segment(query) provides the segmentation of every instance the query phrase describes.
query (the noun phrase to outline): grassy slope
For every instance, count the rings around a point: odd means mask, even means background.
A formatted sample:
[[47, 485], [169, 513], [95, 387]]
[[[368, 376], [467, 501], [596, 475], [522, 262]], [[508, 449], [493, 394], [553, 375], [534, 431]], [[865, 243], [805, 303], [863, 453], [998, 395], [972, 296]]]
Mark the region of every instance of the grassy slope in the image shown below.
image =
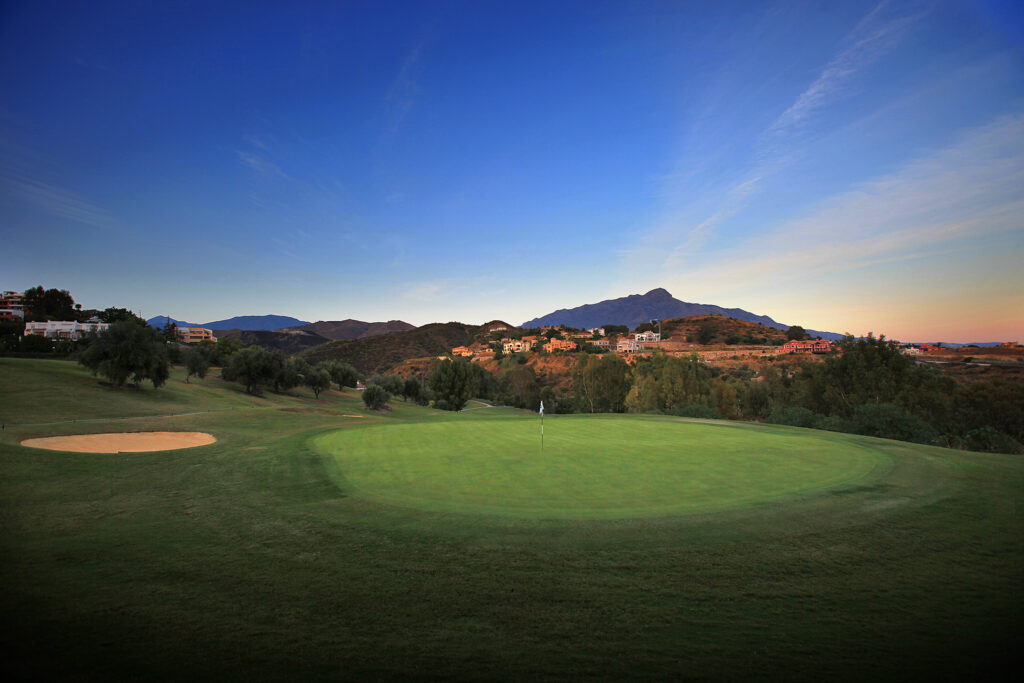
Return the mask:
[[[880, 480], [769, 504], [702, 515], [611, 521], [529, 520], [423, 511], [377, 504], [338, 489], [308, 437], [370, 422], [488, 420], [491, 410], [453, 416], [400, 405], [385, 416], [364, 414], [353, 395], [251, 398], [211, 379], [186, 387], [177, 373], [165, 391], [116, 392], [103, 388], [69, 363], [0, 360], [0, 415], [9, 425], [0, 438], [0, 492], [3, 502], [3, 668], [20, 676], [64, 675], [95, 679], [213, 677], [280, 679], [415, 675], [442, 678], [635, 678], [642, 675], [713, 678], [973, 678], [1021, 652], [1021, 608], [1024, 468], [1018, 457], [957, 452], [863, 438], [893, 459], [894, 467]], [[41, 427], [12, 427], [10, 422], [49, 422], [48, 396], [62, 417], [84, 419], [217, 407], [234, 409], [175, 418], [86, 422], [87, 431], [158, 428], [210, 430], [220, 440], [212, 446], [174, 452], [117, 456], [88, 456], [28, 450], [14, 444]], [[82, 431], [82, 423], [48, 427], [49, 432]]]

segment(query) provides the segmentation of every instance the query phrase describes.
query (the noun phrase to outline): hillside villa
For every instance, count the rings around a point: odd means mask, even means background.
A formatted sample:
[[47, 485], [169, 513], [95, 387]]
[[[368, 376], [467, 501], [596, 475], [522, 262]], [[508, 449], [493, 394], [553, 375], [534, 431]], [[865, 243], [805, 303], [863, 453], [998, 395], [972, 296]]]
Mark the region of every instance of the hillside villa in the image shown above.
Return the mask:
[[577, 349], [577, 344], [573, 341], [557, 339], [551, 339], [549, 342], [543, 345], [543, 350], [547, 352], [551, 352], [559, 350], [571, 351]]

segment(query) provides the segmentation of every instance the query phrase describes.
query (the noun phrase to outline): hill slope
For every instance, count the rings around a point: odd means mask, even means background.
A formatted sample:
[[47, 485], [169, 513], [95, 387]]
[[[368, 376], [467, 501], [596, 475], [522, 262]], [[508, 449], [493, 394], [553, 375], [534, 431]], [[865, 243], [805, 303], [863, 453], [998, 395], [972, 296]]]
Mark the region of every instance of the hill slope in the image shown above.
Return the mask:
[[330, 340], [355, 339], [375, 336], [395, 332], [402, 332], [416, 329], [415, 326], [400, 320], [393, 320], [385, 322], [367, 322], [351, 319], [340, 321], [320, 321], [286, 329], [308, 331]]
[[309, 349], [300, 355], [310, 362], [317, 362], [325, 360], [341, 360], [351, 364], [361, 373], [373, 373], [387, 370], [398, 363], [411, 358], [434, 356], [446, 353], [453, 347], [470, 343], [480, 328], [456, 322], [429, 324], [406, 332], [396, 332], [353, 340], [338, 340]]
[[[682, 318], [703, 315], [720, 315], [756, 323], [760, 323], [776, 329], [786, 330], [790, 326], [778, 322], [767, 316], [757, 315], [738, 308], [724, 308], [713, 305], [689, 303], [676, 299], [665, 289], [659, 288], [642, 295], [634, 295], [588, 304], [571, 309], [560, 309], [546, 315], [523, 323], [522, 327], [537, 327], [547, 325], [564, 325], [585, 329], [610, 324], [627, 325], [631, 328], [654, 319]], [[841, 339], [843, 335], [835, 333], [807, 330], [812, 335], [834, 340]]]
[[327, 343], [332, 340], [307, 330], [298, 328], [273, 331], [261, 330], [230, 330], [218, 332], [218, 338], [236, 338], [246, 345], [257, 345], [269, 350], [278, 350], [290, 355], [318, 345]]

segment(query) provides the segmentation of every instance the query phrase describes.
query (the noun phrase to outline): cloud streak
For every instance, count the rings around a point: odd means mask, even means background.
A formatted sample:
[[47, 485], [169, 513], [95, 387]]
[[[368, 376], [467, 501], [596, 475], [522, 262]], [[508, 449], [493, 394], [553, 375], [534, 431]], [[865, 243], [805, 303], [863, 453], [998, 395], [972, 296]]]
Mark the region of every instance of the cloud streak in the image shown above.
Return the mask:
[[888, 17], [891, 2], [884, 0], [875, 7], [846, 37], [841, 44], [845, 46], [829, 62], [818, 77], [770, 127], [768, 132], [777, 135], [788, 133], [805, 122], [817, 111], [841, 98], [848, 92], [850, 82], [856, 74], [869, 66], [895, 47], [910, 27], [922, 17], [925, 13]]
[[906, 165], [901, 171], [865, 183], [853, 190], [830, 198], [802, 217], [779, 224], [767, 232], [730, 248], [727, 261], [718, 260], [669, 279], [677, 286], [713, 294], [800, 281], [808, 277], [852, 271], [878, 264], [914, 259], [960, 242], [997, 234], [1020, 233], [1024, 224], [1024, 202], [1019, 189], [1024, 186], [1024, 115], [1020, 114], [1000, 119], [966, 134], [959, 142], [939, 152]]
[[104, 210], [82, 197], [61, 187], [28, 177], [8, 175], [3, 178], [3, 183], [13, 196], [38, 208], [52, 215], [95, 227], [108, 228], [112, 226], [112, 219]]

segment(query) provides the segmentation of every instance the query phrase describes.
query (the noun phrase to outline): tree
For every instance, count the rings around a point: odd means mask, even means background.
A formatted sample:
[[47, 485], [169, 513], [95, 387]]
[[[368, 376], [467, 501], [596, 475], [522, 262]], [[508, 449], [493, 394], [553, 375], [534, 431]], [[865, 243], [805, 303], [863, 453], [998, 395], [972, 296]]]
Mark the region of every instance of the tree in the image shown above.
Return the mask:
[[305, 384], [313, 390], [316, 399], [318, 399], [320, 392], [330, 388], [332, 379], [329, 372], [324, 368], [318, 365], [308, 369], [304, 378]]
[[630, 388], [629, 369], [625, 362], [618, 355], [610, 354], [600, 358], [583, 353], [573, 373], [573, 383], [580, 408], [583, 412], [622, 412], [625, 408], [625, 400]]
[[336, 361], [326, 361], [319, 364], [328, 371], [333, 381], [338, 384], [339, 390], [343, 391], [345, 387], [352, 387], [356, 386], [358, 379], [358, 373], [352, 365], [344, 362], [335, 360]]
[[279, 361], [275, 359], [273, 366], [274, 372], [273, 384], [275, 393], [285, 392], [297, 386], [303, 381], [304, 375], [299, 372], [299, 368], [295, 361], [284, 357], [282, 352], [277, 351], [273, 354], [280, 354], [281, 357]]
[[23, 293], [26, 319], [34, 321], [59, 320], [76, 320], [77, 318], [74, 300], [68, 291], [55, 289], [45, 290], [40, 286], [28, 289]]
[[177, 326], [175, 322], [171, 320], [168, 320], [162, 329], [161, 333], [165, 342], [172, 343], [177, 341]]
[[189, 378], [194, 375], [201, 379], [205, 377], [209, 367], [209, 359], [208, 355], [202, 348], [192, 347], [186, 350], [183, 356], [183, 360], [186, 371], [186, 383], [189, 383]]
[[404, 386], [404, 382], [399, 376], [387, 375], [377, 373], [368, 378], [367, 384], [375, 384], [383, 388], [391, 395], [398, 395], [402, 393]]
[[124, 308], [109, 307], [98, 313], [97, 316], [103, 322], [111, 324], [117, 322], [127, 321], [142, 325], [147, 325], [146, 321], [129, 310]]
[[244, 386], [246, 393], [258, 395], [262, 394], [262, 387], [273, 382], [276, 370], [269, 354], [264, 348], [253, 346], [242, 349], [231, 356], [227, 366], [223, 370], [222, 375], [226, 380], [238, 382]]
[[372, 383], [367, 385], [362, 394], [362, 398], [366, 406], [371, 409], [378, 410], [384, 407], [392, 396], [383, 388], [378, 385]]
[[401, 394], [407, 402], [410, 398], [411, 399], [418, 403], [421, 393], [422, 386], [419, 379], [411, 376], [404, 381]]
[[706, 345], [711, 342], [714, 337], [716, 336], [717, 332], [716, 326], [710, 322], [705, 321], [698, 329], [696, 337], [697, 342], [702, 345]]
[[460, 411], [475, 392], [475, 385], [469, 361], [463, 358], [455, 360], [446, 359], [440, 362], [429, 380], [436, 401], [443, 401], [446, 410]]
[[169, 377], [169, 366], [166, 348], [156, 330], [126, 322], [120, 322], [111, 325], [104, 333], [98, 335], [81, 355], [79, 362], [95, 373], [103, 376], [116, 386], [123, 386], [129, 379], [136, 385], [146, 379], [151, 380], [155, 388], [162, 386]]
[[213, 346], [211, 358], [211, 364], [215, 366], [227, 367], [233, 355], [246, 347], [242, 341], [236, 338], [220, 337]]
[[809, 336], [805, 329], [800, 326], [790, 326], [787, 331], [787, 340], [803, 340], [808, 338]]
[[539, 405], [540, 397], [540, 388], [533, 368], [523, 365], [517, 365], [503, 374], [502, 383], [504, 387], [504, 396], [507, 403], [519, 408], [535, 409]]

